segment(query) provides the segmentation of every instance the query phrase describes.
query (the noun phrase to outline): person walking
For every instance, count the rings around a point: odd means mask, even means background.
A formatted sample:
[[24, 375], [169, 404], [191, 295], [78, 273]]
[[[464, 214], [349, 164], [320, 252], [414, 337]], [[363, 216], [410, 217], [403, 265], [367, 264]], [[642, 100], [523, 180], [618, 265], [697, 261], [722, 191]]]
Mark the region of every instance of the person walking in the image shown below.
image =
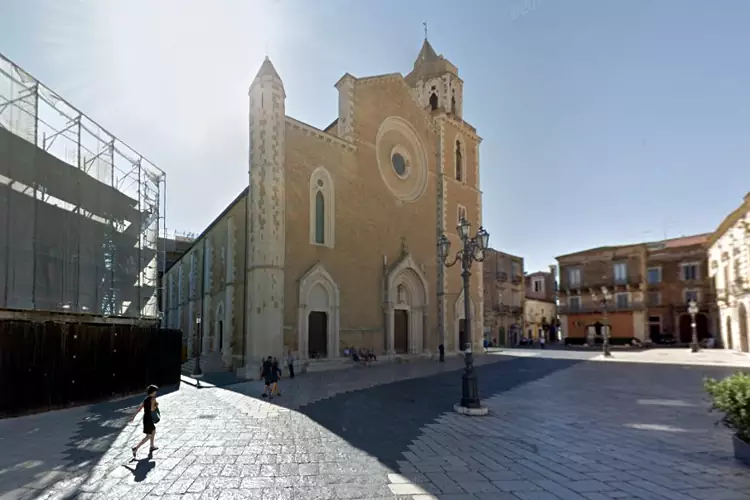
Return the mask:
[[131, 418], [131, 422], [133, 421], [142, 408], [144, 412], [143, 417], [143, 432], [145, 436], [135, 447], [131, 448], [133, 459], [135, 459], [139, 448], [148, 441], [150, 441], [149, 455], [158, 449], [154, 443], [156, 428], [155, 424], [159, 422], [160, 418], [160, 413], [158, 407], [158, 403], [156, 399], [158, 388], [156, 385], [149, 385], [147, 389], [147, 395], [134, 414]]
[[291, 350], [288, 351], [287, 361], [290, 379], [295, 377], [294, 368], [294, 363], [295, 359], [293, 355]]
[[264, 380], [265, 386], [261, 397], [269, 397], [271, 390], [271, 375], [273, 362], [273, 358], [269, 355], [266, 360], [262, 364], [260, 374], [260, 378]]
[[270, 398], [273, 398], [274, 395], [281, 396], [281, 394], [278, 390], [278, 381], [280, 380], [282, 373], [278, 360], [274, 357], [272, 362], [271, 377], [272, 388], [271, 389]]

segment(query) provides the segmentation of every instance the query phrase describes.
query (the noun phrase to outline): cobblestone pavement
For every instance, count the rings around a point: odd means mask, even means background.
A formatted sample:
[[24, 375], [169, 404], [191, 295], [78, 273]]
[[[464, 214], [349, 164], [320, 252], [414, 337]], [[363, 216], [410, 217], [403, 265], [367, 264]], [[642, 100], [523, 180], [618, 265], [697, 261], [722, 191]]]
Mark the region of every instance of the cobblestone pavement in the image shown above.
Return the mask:
[[732, 369], [720, 367], [588, 362], [579, 360], [485, 356], [478, 370], [484, 400], [491, 412], [488, 417], [462, 417], [450, 411], [460, 392], [460, 360], [451, 360], [445, 365], [429, 362], [314, 374], [284, 382], [284, 395], [270, 403], [254, 396], [261, 390], [258, 382], [201, 390], [188, 386], [160, 397], [163, 420], [157, 434], [158, 451], [148, 459], [144, 450], [131, 462], [128, 448], [141, 437], [140, 424], [125, 425], [138, 398], [16, 419], [0, 420], [0, 499], [18, 498], [223, 499], [480, 499], [599, 499], [626, 498], [688, 500], [750, 498], [750, 472], [732, 460], [729, 433], [715, 424], [701, 389], [702, 376], [726, 376]]

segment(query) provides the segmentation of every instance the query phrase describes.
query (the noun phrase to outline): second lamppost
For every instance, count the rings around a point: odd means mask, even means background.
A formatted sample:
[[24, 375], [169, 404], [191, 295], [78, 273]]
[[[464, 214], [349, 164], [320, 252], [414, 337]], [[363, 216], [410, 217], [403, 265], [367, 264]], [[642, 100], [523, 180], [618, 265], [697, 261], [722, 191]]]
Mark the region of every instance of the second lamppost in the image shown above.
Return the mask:
[[473, 364], [471, 314], [470, 269], [473, 262], [482, 262], [485, 256], [484, 252], [488, 247], [489, 233], [481, 226], [474, 237], [470, 236], [471, 224], [462, 218], [457, 228], [458, 233], [462, 246], [453, 259], [449, 261], [450, 243], [445, 234], [441, 235], [438, 242], [438, 252], [443, 264], [450, 268], [460, 261], [462, 266], [462, 272], [464, 296], [464, 331], [468, 338], [465, 347], [465, 368], [462, 378], [462, 396], [460, 406], [469, 409], [477, 409], [481, 408], [477, 379]]
[[[611, 357], [609, 337], [610, 333], [610, 328], [607, 321], [608, 317], [607, 307], [612, 298], [612, 295], [606, 286], [602, 286], [601, 291], [602, 295], [601, 302], [603, 310], [603, 344], [603, 357]], [[598, 298], [595, 292], [591, 292], [593, 302], [596, 302]]]
[[691, 328], [692, 332], [691, 345], [691, 351], [695, 353], [695, 352], [699, 352], [699, 346], [698, 341], [696, 320], [696, 316], [699, 311], [698, 305], [695, 300], [689, 300], [688, 311], [691, 317]]

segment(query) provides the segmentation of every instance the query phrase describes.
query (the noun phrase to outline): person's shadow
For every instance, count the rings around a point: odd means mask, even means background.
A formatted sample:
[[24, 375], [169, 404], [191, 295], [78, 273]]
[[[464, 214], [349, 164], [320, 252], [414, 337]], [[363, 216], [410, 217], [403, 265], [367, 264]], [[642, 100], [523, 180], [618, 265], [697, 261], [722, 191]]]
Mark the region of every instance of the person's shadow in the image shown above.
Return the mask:
[[128, 465], [123, 465], [127, 469], [133, 474], [135, 482], [142, 482], [147, 476], [150, 471], [155, 467], [155, 463], [152, 459], [152, 455], [150, 453], [147, 458], [138, 460], [132, 458], [131, 463], [136, 460], [136, 466], [132, 467]]

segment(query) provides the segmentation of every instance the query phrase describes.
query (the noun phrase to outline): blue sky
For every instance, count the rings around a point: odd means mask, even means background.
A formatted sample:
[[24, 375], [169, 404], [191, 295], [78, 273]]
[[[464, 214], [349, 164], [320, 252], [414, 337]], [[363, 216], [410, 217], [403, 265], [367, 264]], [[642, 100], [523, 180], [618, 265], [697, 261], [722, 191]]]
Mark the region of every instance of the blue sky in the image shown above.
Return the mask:
[[[528, 272], [547, 268], [555, 256], [593, 246], [677, 236], [713, 230], [750, 189], [750, 67], [746, 62], [750, 38], [750, 2], [743, 0], [469, 0], [463, 3], [438, 0], [257, 0], [4, 0], [0, 9], [0, 50], [165, 170], [168, 175], [168, 228], [200, 232], [247, 183], [247, 88], [267, 49], [286, 85], [288, 115], [323, 128], [337, 113], [336, 81], [346, 71], [358, 76], [410, 70], [423, 38], [422, 21], [428, 21], [430, 43], [456, 65], [465, 83], [464, 116], [484, 138], [480, 155], [485, 222], [494, 247], [525, 257]], [[211, 196], [199, 202], [206, 189]]]

